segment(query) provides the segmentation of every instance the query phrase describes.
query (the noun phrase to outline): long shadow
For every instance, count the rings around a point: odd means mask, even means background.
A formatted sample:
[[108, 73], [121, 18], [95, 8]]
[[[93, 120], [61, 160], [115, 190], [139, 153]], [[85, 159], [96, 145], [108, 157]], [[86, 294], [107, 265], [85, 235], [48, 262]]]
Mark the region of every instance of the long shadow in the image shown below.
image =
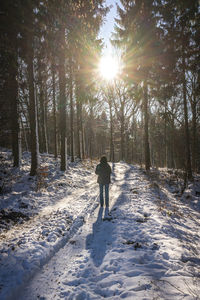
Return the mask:
[[[160, 260], [159, 249], [159, 242], [157, 238], [153, 238], [149, 230], [148, 217], [144, 224], [137, 221], [138, 213], [143, 214], [143, 202], [141, 206], [136, 205], [136, 211], [130, 210], [129, 212], [129, 204], [133, 205], [135, 198], [131, 196], [133, 185], [133, 173], [138, 169], [131, 165], [124, 175], [123, 181], [120, 186], [120, 193], [113, 206], [111, 212], [110, 221], [106, 219], [103, 208], [99, 209], [98, 215], [93, 225], [92, 234], [89, 234], [86, 239], [86, 249], [90, 251], [90, 256], [96, 268], [103, 267], [103, 263], [107, 252], [109, 251], [113, 252], [113, 256], [120, 257], [121, 252], [132, 251], [132, 257], [128, 256], [127, 259], [130, 263], [130, 270], [121, 271], [123, 276], [125, 276], [131, 279], [133, 277], [135, 282], [137, 276], [138, 277], [143, 274], [153, 282], [157, 282], [161, 281], [167, 270], [165, 263]], [[95, 280], [96, 283], [101, 280], [102, 276], [98, 276], [100, 270], [93, 270], [89, 265], [82, 275], [84, 277], [88, 272], [92, 272], [91, 281]], [[107, 266], [106, 262], [111, 269], [104, 275], [108, 276], [112, 273], [112, 267], [115, 267], [109, 265], [109, 261], [105, 261], [105, 269]], [[143, 287], [139, 287], [145, 290], [151, 288], [151, 284], [147, 284]], [[121, 244], [115, 246], [115, 242], [120, 235]], [[120, 262], [115, 272], [121, 269]], [[163, 293], [167, 292], [167, 286], [163, 289]], [[143, 176], [137, 172], [139, 178]], [[123, 209], [125, 205], [127, 207], [127, 211]], [[157, 227], [156, 222], [153, 226]], [[142, 189], [140, 193], [144, 193]], [[114, 253], [119, 253], [119, 255]]]
[[[93, 223], [92, 228], [92, 233], [87, 236], [86, 241], [86, 249], [90, 250], [91, 254], [91, 257], [93, 261], [95, 266], [97, 267], [101, 265], [105, 256], [107, 248], [107, 245], [111, 243], [112, 239], [112, 234], [114, 225], [112, 222], [111, 224], [112, 218], [109, 213], [109, 209], [107, 207], [105, 210], [101, 207], [100, 207], [96, 221]], [[112, 168], [111, 181], [113, 184], [116, 180], [116, 178], [115, 163], [112, 163]], [[104, 218], [103, 215], [103, 211], [104, 213]], [[100, 227], [104, 227], [103, 229]], [[105, 233], [106, 230], [106, 235]]]
[[[86, 237], [86, 249], [90, 250], [90, 255], [92, 259], [95, 266], [98, 267], [101, 265], [106, 254], [107, 248], [111, 246], [115, 239], [116, 235], [116, 230], [115, 217], [111, 215], [108, 208], [104, 209], [100, 207], [97, 218], [92, 227], [92, 233]], [[134, 170], [134, 167], [130, 167], [125, 174], [124, 179], [125, 182], [121, 185], [121, 192], [114, 205], [115, 208], [128, 201], [130, 201], [126, 195], [127, 187], [127, 182], [130, 175], [130, 172]], [[113, 162], [112, 170], [114, 178], [116, 177], [115, 165]], [[104, 211], [104, 216], [102, 215]]]
[[[183, 245], [184, 250], [187, 249], [188, 256], [181, 255], [179, 263], [185, 263], [189, 261], [193, 263], [190, 267], [190, 270], [186, 271], [196, 280], [199, 281], [199, 260], [197, 256], [197, 246], [199, 237], [197, 233], [197, 243], [196, 240], [196, 236], [191, 236], [192, 225], [189, 228], [188, 225], [189, 224], [193, 224], [185, 222], [186, 219], [191, 219], [198, 229], [199, 221], [192, 216], [188, 215], [187, 209], [183, 209], [181, 206], [181, 200], [178, 204], [177, 198], [175, 202], [171, 204], [167, 192], [160, 189], [155, 188], [151, 188], [149, 192], [154, 195], [154, 199], [159, 197], [160, 199], [158, 203], [161, 207], [161, 211], [166, 217], [166, 226], [162, 226], [162, 230], [167, 236], [175, 238]], [[192, 286], [188, 285], [192, 293], [196, 293]], [[152, 184], [152, 180], [147, 176], [144, 177]], [[165, 187], [168, 192], [171, 193], [169, 188]], [[175, 209], [173, 212], [173, 206], [175, 203]], [[162, 207], [163, 203], [166, 206]], [[195, 209], [194, 208], [190, 206], [191, 209]], [[167, 217], [167, 211], [169, 215]]]
[[[107, 251], [122, 252], [126, 251], [126, 247], [132, 251], [132, 257], [127, 257], [127, 259], [130, 263], [130, 270], [125, 271], [123, 275], [130, 277], [136, 277], [142, 274], [147, 277], [153, 282], [161, 282], [163, 277], [168, 269], [168, 268], [164, 262], [165, 259], [168, 260], [166, 252], [166, 258], [160, 258], [159, 252], [159, 241], [156, 234], [155, 239], [151, 234], [151, 230], [149, 230], [149, 219], [145, 220], [145, 223], [138, 222], [138, 213], [143, 214], [143, 203], [140, 205], [136, 205], [136, 211], [130, 210], [128, 209], [129, 205], [134, 203], [135, 199], [131, 196], [133, 185], [133, 172], [138, 169], [133, 166], [129, 167], [124, 175], [123, 181], [120, 187], [120, 193], [113, 206], [111, 212], [111, 221], [106, 220], [105, 216], [103, 217], [104, 210], [100, 207], [97, 218], [93, 225], [93, 229], [92, 234], [88, 235], [86, 239], [86, 247], [89, 251], [94, 264], [97, 268], [101, 266], [106, 255]], [[121, 244], [117, 245], [114, 245], [115, 239], [120, 235]], [[168, 292], [168, 287], [164, 285], [162, 293]], [[152, 287], [150, 285], [144, 285], [143, 289], [145, 290]], [[149, 191], [152, 195], [152, 202], [155, 197], [156, 193]], [[137, 171], [138, 176], [145, 179], [147, 178]], [[90, 267], [83, 272], [91, 271]], [[193, 258], [185, 257], [186, 261]], [[123, 210], [126, 204], [127, 211]], [[156, 220], [153, 226], [157, 227]], [[95, 283], [99, 280], [97, 275]], [[147, 190], [141, 190], [141, 194]], [[157, 289], [162, 289], [159, 285]], [[131, 236], [134, 240], [130, 240]], [[93, 276], [96, 271], [94, 270]]]
[[102, 262], [105, 255], [106, 249], [106, 245], [105, 240], [102, 240], [100, 235], [99, 237], [100, 228], [103, 218], [103, 207], [100, 207], [99, 210], [97, 218], [95, 222], [92, 226], [92, 233], [87, 236], [86, 239], [86, 249], [89, 249], [91, 253], [91, 258], [92, 258], [94, 263], [97, 267], [101, 265]]
[[[166, 230], [167, 234], [173, 237], [177, 238], [181, 241], [184, 241], [188, 243], [191, 243], [191, 238], [190, 233], [187, 232], [188, 227], [184, 222], [184, 218], [188, 218], [188, 214], [187, 210], [184, 215], [183, 213], [182, 215], [183, 209], [181, 206], [181, 201], [179, 205], [177, 198], [175, 202], [176, 203], [171, 203], [169, 198], [166, 192], [156, 187], [151, 187], [153, 188], [149, 188], [149, 192], [152, 194], [154, 199], [160, 199], [157, 202], [158, 207], [163, 215], [168, 215], [168, 222]], [[152, 180], [146, 175], [144, 175], [146, 180], [148, 180], [150, 184], [152, 184]], [[200, 226], [198, 220], [192, 219], [195, 224], [196, 222], [196, 226]], [[177, 225], [179, 225], [184, 228], [187, 230], [177, 229]], [[166, 189], [170, 194], [170, 190], [166, 188]]]

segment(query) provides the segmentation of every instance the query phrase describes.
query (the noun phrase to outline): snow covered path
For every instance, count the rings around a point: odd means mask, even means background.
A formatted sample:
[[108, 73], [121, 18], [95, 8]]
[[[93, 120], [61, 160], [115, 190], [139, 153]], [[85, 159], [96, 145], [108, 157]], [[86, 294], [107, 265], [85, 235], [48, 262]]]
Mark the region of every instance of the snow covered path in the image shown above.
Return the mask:
[[[27, 194], [27, 201], [30, 196], [29, 202], [35, 201], [34, 197], [38, 199], [39, 205], [38, 213], [28, 221], [21, 223], [20, 222], [13, 226], [8, 230], [0, 234], [0, 299], [16, 299], [16, 294], [19, 288], [25, 284], [36, 272], [43, 265], [62, 247], [64, 246], [69, 239], [78, 229], [83, 224], [85, 216], [94, 210], [98, 204], [97, 202], [98, 188], [94, 174], [88, 171], [84, 168], [75, 168], [71, 168], [65, 176], [72, 179], [77, 187], [71, 188], [65, 186], [65, 179], [62, 175], [60, 181], [57, 177], [58, 185], [63, 184], [66, 190], [65, 194], [56, 196], [55, 192], [32, 192], [32, 196]], [[52, 187], [49, 185], [50, 189], [56, 189], [56, 186]]]
[[[44, 299], [72, 299], [81, 300], [106, 298], [115, 300], [122, 299], [199, 299], [200, 291], [199, 279], [200, 251], [200, 243], [198, 213], [178, 202], [173, 196], [163, 189], [156, 189], [139, 169], [123, 163], [113, 165], [113, 183], [110, 192], [111, 203], [110, 208], [110, 213], [98, 207], [86, 211], [87, 215], [84, 223], [64, 247], [60, 249], [44, 267], [33, 277], [20, 294], [15, 295], [15, 299], [25, 300]], [[94, 199], [94, 195], [97, 191], [97, 187], [88, 188], [84, 195]], [[76, 206], [76, 199], [73, 199], [74, 207]]]

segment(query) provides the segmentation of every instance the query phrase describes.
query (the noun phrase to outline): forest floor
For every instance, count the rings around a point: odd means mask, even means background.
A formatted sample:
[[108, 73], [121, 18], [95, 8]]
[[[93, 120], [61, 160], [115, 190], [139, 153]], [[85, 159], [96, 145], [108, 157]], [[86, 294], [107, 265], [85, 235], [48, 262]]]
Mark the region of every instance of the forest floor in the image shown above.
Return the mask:
[[24, 152], [21, 169], [11, 169], [11, 152], [1, 150], [0, 187], [0, 299], [41, 300], [60, 299], [89, 300], [106, 298], [115, 300], [122, 299], [200, 299], [200, 178], [197, 174], [194, 181], [182, 192], [183, 183], [179, 171], [163, 169], [158, 170], [154, 169], [147, 175], [142, 168], [122, 162], [112, 164], [112, 183], [110, 187], [110, 204], [109, 211], [99, 207], [98, 190], [94, 169], [97, 162], [89, 161], [70, 163], [66, 172], [59, 171], [59, 165], [50, 154], [41, 157], [42, 165], [48, 167], [48, 176], [41, 181], [29, 176], [30, 155]]

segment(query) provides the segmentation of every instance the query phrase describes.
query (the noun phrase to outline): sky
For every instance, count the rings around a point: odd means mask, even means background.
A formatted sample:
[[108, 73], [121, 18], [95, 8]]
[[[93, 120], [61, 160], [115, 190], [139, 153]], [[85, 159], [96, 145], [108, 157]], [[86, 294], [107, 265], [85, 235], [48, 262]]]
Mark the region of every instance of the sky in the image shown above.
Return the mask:
[[106, 17], [105, 20], [104, 24], [101, 29], [100, 33], [100, 37], [103, 38], [105, 44], [104, 51], [105, 54], [112, 54], [112, 48], [111, 44], [109, 40], [111, 38], [111, 34], [114, 30], [114, 26], [115, 20], [113, 19], [117, 17], [117, 12], [116, 3], [119, 4], [120, 4], [120, 0], [106, 0], [106, 4], [109, 6], [112, 5], [112, 7]]

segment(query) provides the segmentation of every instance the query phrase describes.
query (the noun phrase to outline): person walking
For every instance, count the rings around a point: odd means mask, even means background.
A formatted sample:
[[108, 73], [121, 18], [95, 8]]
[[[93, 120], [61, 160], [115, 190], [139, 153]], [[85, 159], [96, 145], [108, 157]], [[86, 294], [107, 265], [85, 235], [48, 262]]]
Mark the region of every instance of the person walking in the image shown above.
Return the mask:
[[96, 167], [95, 174], [98, 175], [97, 183], [99, 183], [100, 193], [100, 204], [102, 208], [104, 204], [104, 189], [105, 191], [105, 204], [108, 209], [109, 205], [109, 185], [111, 181], [110, 182], [111, 169], [110, 165], [107, 163], [107, 159], [106, 156], [102, 156], [100, 160], [100, 162]]

